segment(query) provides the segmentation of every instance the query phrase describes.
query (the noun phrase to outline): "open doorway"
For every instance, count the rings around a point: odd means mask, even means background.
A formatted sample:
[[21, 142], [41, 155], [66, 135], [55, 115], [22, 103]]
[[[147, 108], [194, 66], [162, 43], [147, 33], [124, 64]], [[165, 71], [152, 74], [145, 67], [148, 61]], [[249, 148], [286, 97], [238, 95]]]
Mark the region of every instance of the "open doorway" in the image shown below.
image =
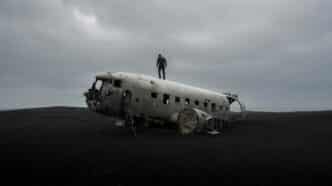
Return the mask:
[[128, 107], [130, 106], [132, 99], [132, 92], [129, 90], [127, 90], [123, 92], [122, 99], [122, 109], [125, 113], [126, 112], [128, 111]]

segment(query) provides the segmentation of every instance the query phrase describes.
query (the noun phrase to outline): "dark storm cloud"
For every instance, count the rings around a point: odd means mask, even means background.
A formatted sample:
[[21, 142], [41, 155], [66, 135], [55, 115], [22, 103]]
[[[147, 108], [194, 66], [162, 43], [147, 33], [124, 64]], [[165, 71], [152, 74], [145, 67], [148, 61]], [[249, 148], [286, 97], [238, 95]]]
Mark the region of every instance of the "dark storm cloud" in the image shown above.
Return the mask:
[[115, 1], [109, 0], [99, 1], [77, 0], [52, 1], [36, 0], [21, 1], [15, 0], [2, 0], [0, 4], [0, 87], [2, 95], [0, 108], [12, 108], [45, 105], [84, 105], [82, 92], [89, 87], [94, 74], [103, 71], [128, 71], [155, 75], [154, 63], [157, 53], [162, 52], [168, 59], [170, 64], [168, 70], [170, 79], [216, 90], [232, 91], [238, 93], [247, 104], [248, 108], [274, 110], [331, 109], [332, 81], [331, 70], [332, 28], [330, 23], [332, 3], [324, 0], [314, 1], [310, 0], [296, 1], [255, 0], [251, 1], [237, 0], [218, 0], [197, 1], [185, 0], [177, 1], [153, 0], [131, 1], [127, 0]]

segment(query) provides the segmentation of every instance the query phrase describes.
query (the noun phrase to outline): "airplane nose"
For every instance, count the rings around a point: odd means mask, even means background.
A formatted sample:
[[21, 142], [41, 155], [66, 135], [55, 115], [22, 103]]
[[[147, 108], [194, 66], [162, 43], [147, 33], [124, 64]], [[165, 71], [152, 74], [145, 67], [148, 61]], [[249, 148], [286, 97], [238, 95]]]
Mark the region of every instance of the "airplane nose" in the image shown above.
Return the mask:
[[88, 91], [83, 93], [83, 94], [86, 98], [86, 103], [89, 109], [93, 111], [97, 111], [100, 105], [99, 95], [99, 91], [94, 89], [89, 89]]

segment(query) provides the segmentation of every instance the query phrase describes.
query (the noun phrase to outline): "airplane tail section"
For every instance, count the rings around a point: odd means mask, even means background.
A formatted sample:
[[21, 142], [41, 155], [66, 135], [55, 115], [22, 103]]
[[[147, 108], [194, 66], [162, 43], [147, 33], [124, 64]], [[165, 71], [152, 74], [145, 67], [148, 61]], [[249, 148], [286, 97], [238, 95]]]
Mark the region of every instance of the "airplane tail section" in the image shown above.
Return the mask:
[[230, 111], [230, 116], [231, 120], [238, 120], [245, 119], [247, 116], [246, 108], [244, 103], [240, 101], [238, 96], [237, 94], [225, 93], [224, 94], [226, 95], [230, 105], [235, 104], [233, 103], [237, 103], [239, 105], [240, 109], [240, 113], [234, 112], [235, 111]]

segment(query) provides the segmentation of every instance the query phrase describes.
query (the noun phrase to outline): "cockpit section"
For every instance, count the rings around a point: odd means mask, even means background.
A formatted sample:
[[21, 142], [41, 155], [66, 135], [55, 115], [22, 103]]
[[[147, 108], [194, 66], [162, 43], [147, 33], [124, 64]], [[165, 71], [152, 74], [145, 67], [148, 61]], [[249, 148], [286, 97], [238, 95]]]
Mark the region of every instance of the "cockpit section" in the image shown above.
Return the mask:
[[86, 102], [89, 109], [93, 111], [108, 114], [119, 114], [121, 113], [121, 109], [122, 81], [119, 79], [114, 79], [110, 77], [104, 78], [106, 77], [99, 77], [97, 76], [95, 80], [92, 84], [88, 91], [83, 94], [86, 98]]
[[103, 81], [101, 80], [96, 79], [92, 84], [88, 91], [84, 93], [84, 95], [86, 98], [86, 102], [88, 106], [89, 109], [93, 111], [98, 111], [100, 107], [101, 99], [101, 95], [100, 93], [102, 89], [103, 85]]
[[88, 100], [99, 100], [100, 96], [100, 93], [103, 87], [104, 82], [103, 81], [103, 80], [96, 79], [92, 84], [91, 88], [88, 89], [88, 92], [85, 92], [84, 96], [85, 95], [87, 99]]

